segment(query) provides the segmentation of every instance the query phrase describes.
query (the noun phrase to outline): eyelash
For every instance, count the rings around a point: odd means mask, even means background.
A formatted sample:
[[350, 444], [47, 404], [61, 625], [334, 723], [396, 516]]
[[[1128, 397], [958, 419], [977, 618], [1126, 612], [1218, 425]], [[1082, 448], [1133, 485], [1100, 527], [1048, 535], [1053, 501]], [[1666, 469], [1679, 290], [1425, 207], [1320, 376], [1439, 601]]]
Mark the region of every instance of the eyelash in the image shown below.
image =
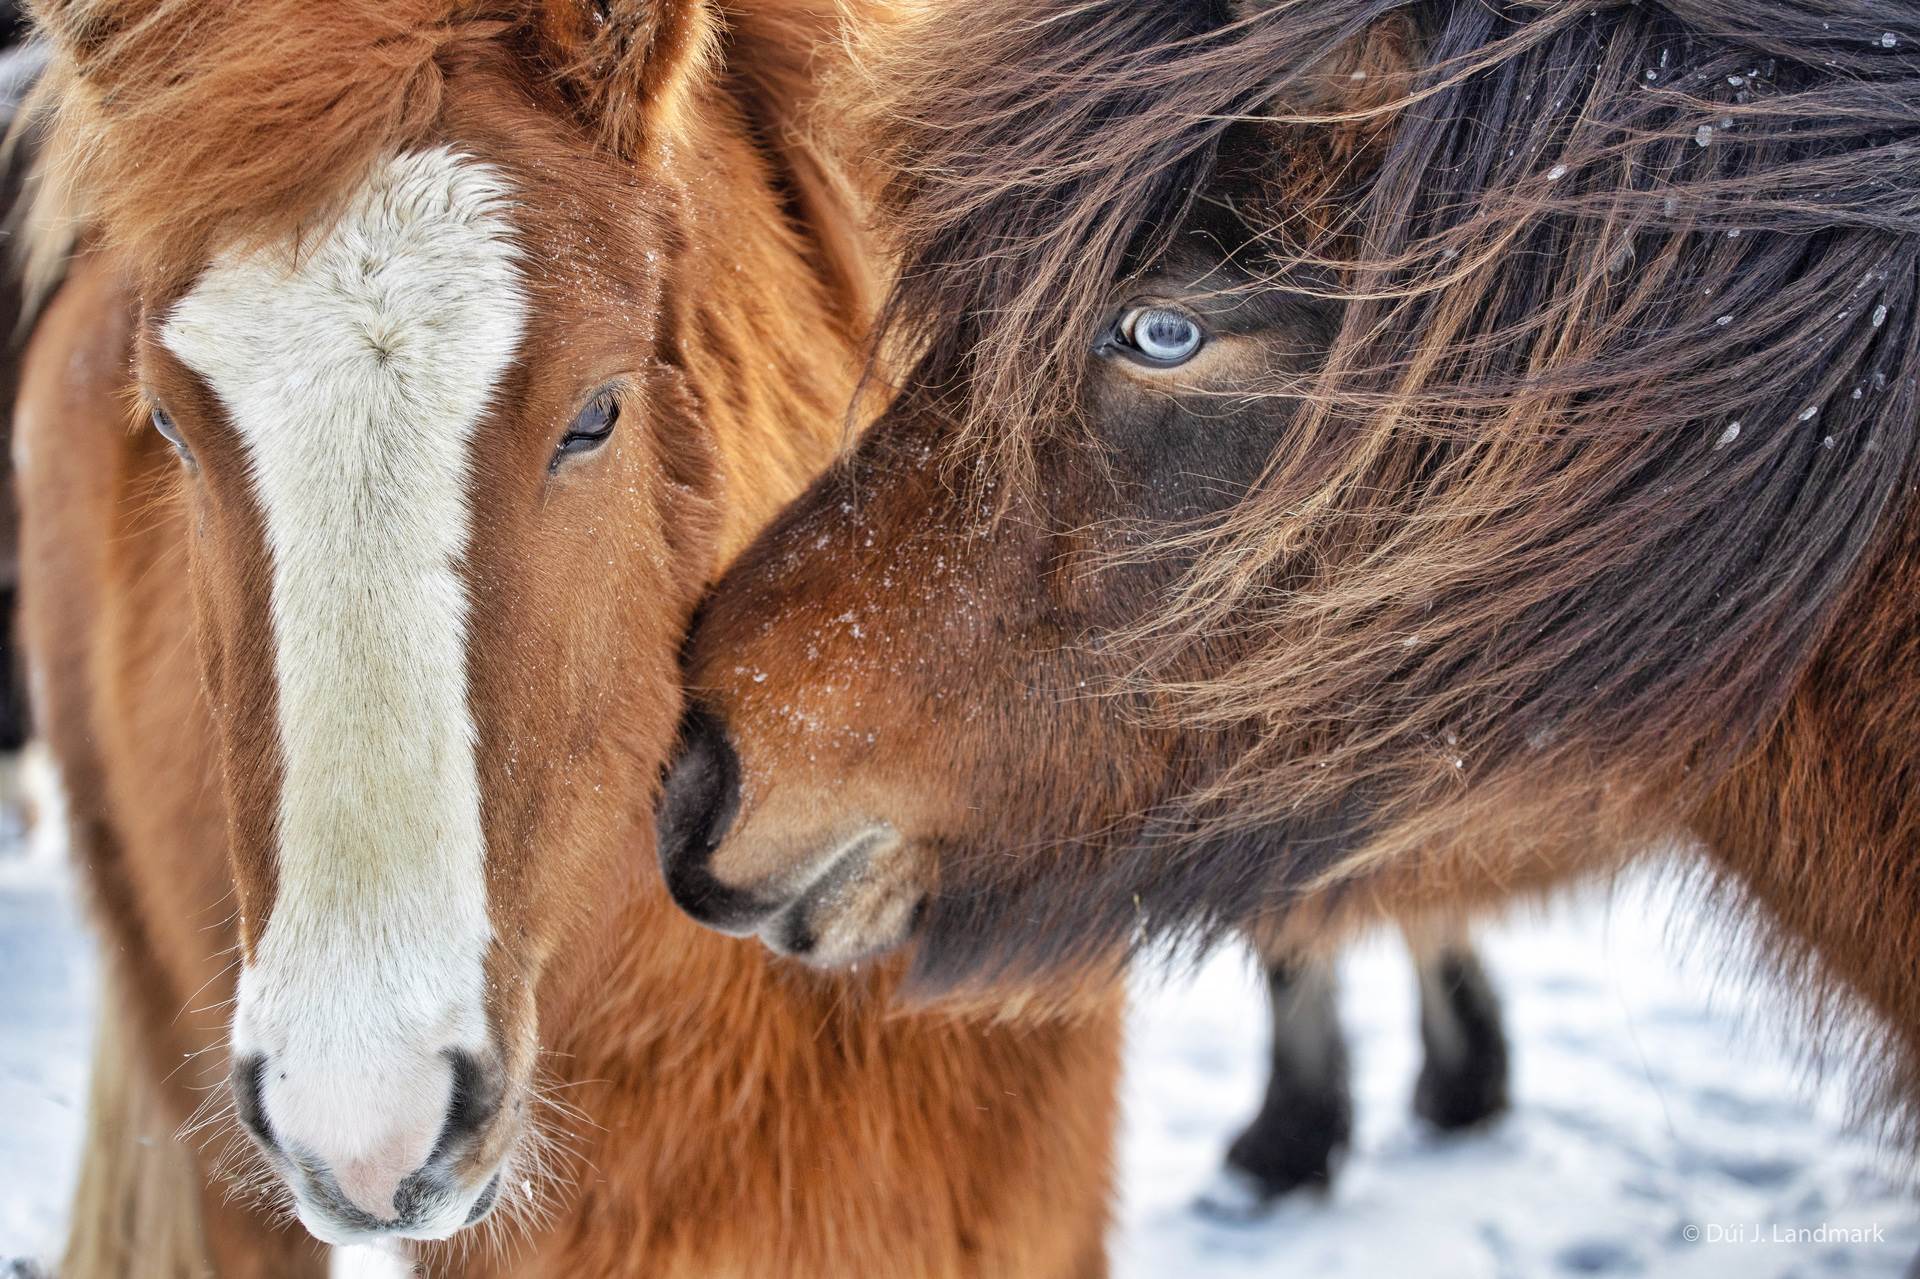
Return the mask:
[[621, 409], [618, 392], [612, 387], [603, 390], [577, 414], [557, 447], [549, 468], [550, 472], [555, 471], [569, 457], [584, 455], [596, 451], [610, 439], [620, 419]]

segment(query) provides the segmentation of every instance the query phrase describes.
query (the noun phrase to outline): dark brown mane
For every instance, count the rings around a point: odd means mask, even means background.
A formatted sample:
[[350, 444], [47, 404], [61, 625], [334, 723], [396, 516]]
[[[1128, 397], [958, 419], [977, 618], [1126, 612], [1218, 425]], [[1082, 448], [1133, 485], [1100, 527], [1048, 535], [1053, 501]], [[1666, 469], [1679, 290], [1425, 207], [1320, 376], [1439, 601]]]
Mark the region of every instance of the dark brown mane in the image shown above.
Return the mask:
[[1117, 275], [1152, 256], [1214, 174], [1221, 142], [1242, 118], [1261, 112], [1280, 79], [1295, 74], [1318, 100], [1317, 72], [1388, 6], [1311, 5], [1286, 22], [1235, 20], [1224, 2], [1158, 6], [1096, 3], [967, 5], [926, 23], [882, 32], [862, 74], [842, 83], [837, 107], [863, 121], [873, 145], [862, 159], [878, 176], [882, 229], [897, 245], [903, 269], [878, 331], [890, 355], [918, 367], [909, 381], [919, 393], [963, 391], [968, 443], [996, 451], [1016, 469], [1024, 468], [1025, 434], [1071, 403], [1084, 360], [1089, 314], [1103, 304]]
[[[1684, 0], [1527, 6], [1373, 0], [1179, 7], [1080, 0], [981, 14], [915, 37], [926, 57], [889, 60], [890, 198], [906, 271], [886, 316], [889, 339], [917, 362], [916, 393], [941, 395], [970, 426], [964, 438], [1019, 479], [1041, 423], [1071, 397], [1115, 279], [1145, 258], [1230, 165], [1288, 174], [1340, 129], [1386, 123], [1338, 218], [1304, 218], [1288, 198], [1241, 210], [1248, 240], [1277, 288], [1332, 262], [1350, 304], [1323, 377], [1251, 390], [1308, 403], [1261, 485], [1217, 526], [1178, 537], [1197, 562], [1175, 604], [1141, 626], [1139, 677], [1180, 722], [1238, 735], [1246, 746], [1228, 772], [1201, 779], [1166, 828], [1248, 847], [1246, 876], [1152, 841], [1114, 883], [1163, 882], [1149, 902], [1204, 928], [1264, 876], [1250, 861], [1313, 834], [1321, 851], [1289, 860], [1320, 882], [1455, 841], [1644, 839], [1706, 793], [1764, 734], [1890, 540], [1915, 482], [1920, 403], [1920, 3], [1853, 0]], [[1424, 67], [1404, 101], [1328, 114], [1316, 76], [1357, 34], [1386, 18], [1412, 24]], [[1223, 640], [1244, 654], [1223, 678], [1183, 680], [1187, 654]]]

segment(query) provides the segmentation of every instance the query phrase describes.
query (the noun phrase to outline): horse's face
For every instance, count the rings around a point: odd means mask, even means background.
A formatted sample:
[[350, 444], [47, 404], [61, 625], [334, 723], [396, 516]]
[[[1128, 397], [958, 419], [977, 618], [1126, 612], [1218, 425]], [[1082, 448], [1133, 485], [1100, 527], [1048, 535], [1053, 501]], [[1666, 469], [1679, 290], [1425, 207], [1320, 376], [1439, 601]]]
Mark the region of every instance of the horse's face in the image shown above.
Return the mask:
[[[1394, 98], [1414, 55], [1411, 28], [1394, 15], [1354, 31], [1351, 6], [1318, 6], [1314, 39], [1254, 17], [1266, 4], [1180, 6], [1061, 3], [1007, 2], [936, 14], [861, 92], [880, 103], [875, 145], [902, 268], [882, 332], [883, 349], [916, 351], [909, 392], [734, 563], [705, 604], [688, 646], [690, 707], [657, 817], [668, 889], [694, 918], [820, 965], [848, 964], [917, 936], [917, 971], [937, 984], [1110, 965], [1146, 919], [1179, 927], [1210, 910], [1163, 911], [1183, 891], [1232, 895], [1236, 919], [1253, 915], [1232, 874], [1186, 873], [1176, 888], [1159, 872], [1210, 861], [1202, 847], [1186, 807], [1245, 747], [1244, 717], [1212, 731], [1177, 711], [1172, 690], [1206, 685], [1246, 656], [1244, 632], [1218, 625], [1150, 651], [1140, 635], [1208, 560], [1203, 534], [1241, 510], [1305, 412], [1301, 388], [1325, 370], [1351, 303], [1333, 300], [1356, 186], [1384, 131], [1361, 107]], [[1287, 103], [1356, 123], [1276, 126], [1274, 76], [1300, 67]]]
[[238, 1114], [294, 1189], [303, 1221], [324, 1240], [384, 1233], [439, 1239], [478, 1219], [530, 1174], [509, 1164], [535, 1105], [539, 985], [558, 949], [648, 867], [645, 793], [665, 757], [678, 707], [676, 648], [709, 561], [713, 466], [661, 322], [679, 246], [671, 186], [598, 150], [582, 130], [530, 107], [520, 87], [476, 72], [450, 82], [445, 137], [380, 162], [332, 222], [305, 242], [229, 251], [144, 310], [137, 364], [154, 425], [179, 449], [191, 525], [190, 575], [209, 701], [220, 733], [244, 951], [231, 1041]]
[[1107, 696], [1129, 655], [1103, 638], [1149, 614], [1187, 562], [1174, 553], [1112, 562], [1135, 535], [1206, 519], [1244, 493], [1297, 413], [1294, 400], [1244, 393], [1319, 360], [1338, 317], [1334, 305], [1280, 287], [1251, 287], [1208, 232], [1197, 231], [1155, 272], [1116, 284], [1089, 348], [1080, 409], [1098, 441], [1063, 432], [1038, 450], [1038, 483], [995, 519], [996, 496], [942, 470], [954, 426], [927, 397], [909, 397], [872, 428], [853, 457], [817, 482], [723, 578], [706, 605], [691, 647], [690, 687], [701, 690], [661, 810], [662, 859], [677, 901], [698, 919], [727, 931], [755, 932], [773, 949], [821, 964], [842, 964], [897, 944], [923, 924], [950, 955], [981, 941], [969, 929], [1006, 930], [1091, 872], [1131, 822], [1232, 746], [1228, 739], [1151, 726], [1139, 698]]
[[[938, 979], [1016, 977], [1111, 959], [1143, 934], [1203, 935], [1459, 889], [1449, 879], [1508, 885], [1572, 849], [1626, 851], [1662, 841], [1774, 730], [1911, 486], [1911, 315], [1912, 238], [1876, 241], [1865, 230], [1885, 124], [1864, 104], [1842, 140], [1801, 138], [1783, 124], [1911, 75], [1911, 53], [1850, 63], [1826, 52], [1765, 62], [1766, 91], [1752, 89], [1754, 39], [1710, 23], [1669, 68], [1680, 19], [1629, 5], [1494, 13], [1485, 6], [1244, 2], [1226, 27], [1219, 8], [1105, 2], [1008, 0], [1003, 24], [966, 5], [899, 64], [881, 152], [903, 267], [890, 310], [897, 350], [917, 351], [910, 393], [722, 578], [689, 647], [697, 704], [660, 808], [661, 851], [674, 895], [696, 917], [823, 963], [845, 962], [918, 933], [920, 970]], [[1808, 223], [1787, 176], [1832, 163]], [[970, 456], [1035, 465], [966, 470]]]

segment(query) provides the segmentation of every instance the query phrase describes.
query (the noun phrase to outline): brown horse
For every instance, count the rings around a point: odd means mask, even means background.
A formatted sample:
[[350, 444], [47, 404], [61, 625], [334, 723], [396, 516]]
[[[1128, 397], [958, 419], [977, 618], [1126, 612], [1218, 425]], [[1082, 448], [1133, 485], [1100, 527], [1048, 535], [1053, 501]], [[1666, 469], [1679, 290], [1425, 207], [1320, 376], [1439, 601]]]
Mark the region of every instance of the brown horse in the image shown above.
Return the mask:
[[697, 918], [823, 962], [851, 961], [913, 939], [928, 984], [1102, 969], [1141, 937], [1209, 938], [1229, 927], [1322, 942], [1367, 919], [1495, 901], [1654, 849], [1698, 855], [1728, 919], [1754, 926], [1784, 984], [1811, 995], [1821, 1037], [1866, 1031], [1897, 1119], [1920, 1075], [1920, 98], [1920, 6], [1909, 0], [1583, 0], [1541, 7], [1462, 0], [1292, 0], [1170, 6], [1081, 0], [977, 6], [913, 30], [873, 56], [874, 157], [905, 266], [885, 322], [907, 389], [877, 426], [739, 559], [709, 601], [689, 652], [697, 703], [660, 813], [667, 878]]
[[[78, 247], [28, 351], [20, 410], [27, 635], [44, 717], [115, 964], [96, 1097], [114, 1109], [93, 1134], [67, 1275], [317, 1275], [324, 1256], [271, 1212], [285, 1206], [321, 1240], [436, 1240], [518, 1213], [530, 1239], [515, 1258], [426, 1247], [437, 1273], [540, 1275], [1093, 1276], [1102, 1273], [1119, 1022], [1115, 988], [1087, 990], [1070, 1008], [900, 1013], [895, 968], [813, 975], [698, 928], [673, 909], [655, 874], [650, 812], [681, 709], [678, 648], [702, 583], [831, 453], [855, 375], [869, 264], [843, 184], [796, 125], [844, 21], [878, 23], [881, 10], [813, 0], [465, 4], [430, 0], [46, 0], [56, 187], [38, 221]], [[265, 1211], [225, 1205], [198, 1151], [164, 1139], [196, 1096], [181, 1057], [199, 1052], [223, 1075], [267, 1170]]]

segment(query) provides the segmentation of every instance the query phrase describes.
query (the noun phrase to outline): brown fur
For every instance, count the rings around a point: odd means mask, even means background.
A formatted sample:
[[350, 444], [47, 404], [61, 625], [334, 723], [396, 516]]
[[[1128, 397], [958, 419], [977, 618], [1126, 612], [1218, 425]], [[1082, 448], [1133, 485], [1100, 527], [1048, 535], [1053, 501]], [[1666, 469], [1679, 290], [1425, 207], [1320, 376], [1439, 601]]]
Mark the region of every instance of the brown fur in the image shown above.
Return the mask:
[[[1920, 402], [1920, 10], [1839, 0], [1507, 7], [1450, 1], [1150, 6], [1095, 1], [940, 16], [872, 53], [858, 92], [903, 270], [884, 317], [885, 351], [910, 388], [860, 448], [763, 536], [711, 599], [691, 671], [742, 760], [743, 807], [712, 861], [727, 886], [785, 874], [842, 815], [891, 822], [905, 842], [895, 861], [928, 898], [921, 962], [940, 981], [1106, 965], [1141, 936], [1201, 936], [1248, 923], [1297, 939], [1436, 902], [1485, 904], [1660, 848], [1699, 846], [1763, 921], [1788, 981], [1870, 1011], [1905, 1064], [1915, 1049], [1920, 720], [1914, 613]], [[1131, 297], [1171, 290], [1226, 334], [1177, 377], [1090, 355]], [[858, 537], [836, 535], [835, 510], [860, 510]], [[850, 614], [872, 640], [856, 645], [832, 625]], [[826, 729], [796, 734], [780, 707]]]
[[584, 115], [601, 121], [603, 143], [618, 156], [635, 157], [643, 145], [666, 145], [687, 139], [694, 122], [689, 117], [698, 105], [691, 90], [705, 79], [703, 72], [717, 65], [722, 23], [718, 10], [704, 0], [624, 0], [618, 7], [611, 3], [546, 7], [541, 16], [543, 33], [556, 52], [562, 80], [580, 97]]
[[[714, 939], [671, 910], [648, 867], [648, 807], [678, 708], [676, 648], [697, 587], [829, 454], [839, 436], [870, 269], [841, 182], [791, 126], [808, 107], [807, 52], [829, 48], [837, 6], [770, 2], [740, 13], [721, 65], [654, 29], [595, 49], [646, 49], [673, 59], [672, 88], [621, 59], [546, 44], [555, 28], [530, 9], [429, 7], [243, 8], [166, 0], [149, 6], [48, 6], [62, 48], [55, 141], [99, 227], [101, 251], [82, 262], [33, 340], [26, 395], [30, 647], [49, 691], [46, 710], [110, 936], [141, 953], [137, 996], [156, 1058], [172, 1056], [158, 1030], [203, 979], [221, 993], [230, 928], [221, 850], [230, 848], [242, 943], [272, 924], [271, 812], [277, 778], [259, 522], [216, 401], [149, 336], [152, 323], [216, 247], [257, 244], [321, 226], [365, 166], [386, 149], [451, 136], [515, 175], [532, 256], [533, 328], [487, 422], [486, 527], [474, 546], [473, 696], [488, 787], [489, 895], [497, 936], [490, 1016], [516, 1068], [567, 1088], [557, 1109], [526, 1093], [543, 1126], [570, 1147], [526, 1245], [481, 1258], [459, 1241], [429, 1251], [434, 1274], [594, 1275], [1100, 1275], [1119, 1029], [1114, 991], [1089, 993], [1075, 1017], [904, 1014], [889, 1006], [897, 970], [829, 977], [783, 969], [752, 944]], [[619, 448], [536, 504], [525, 499], [581, 381], [629, 367], [635, 413]], [[149, 396], [166, 403], [192, 439], [199, 470], [184, 471], [149, 429], [127, 430], [129, 354]], [[137, 166], [162, 121], [162, 101], [180, 131], [165, 162]], [[221, 1044], [219, 1010], [194, 1021], [195, 1047]], [[607, 682], [588, 712], [563, 717], [589, 679]], [[192, 52], [177, 62], [147, 44], [183, 33]], [[276, 83], [270, 73], [311, 43], [314, 61]], [[620, 76], [629, 87], [581, 93], [582, 74]], [[604, 527], [630, 536], [606, 569]], [[670, 11], [612, 6], [623, 25]], [[672, 147], [634, 146], [666, 126]]]

